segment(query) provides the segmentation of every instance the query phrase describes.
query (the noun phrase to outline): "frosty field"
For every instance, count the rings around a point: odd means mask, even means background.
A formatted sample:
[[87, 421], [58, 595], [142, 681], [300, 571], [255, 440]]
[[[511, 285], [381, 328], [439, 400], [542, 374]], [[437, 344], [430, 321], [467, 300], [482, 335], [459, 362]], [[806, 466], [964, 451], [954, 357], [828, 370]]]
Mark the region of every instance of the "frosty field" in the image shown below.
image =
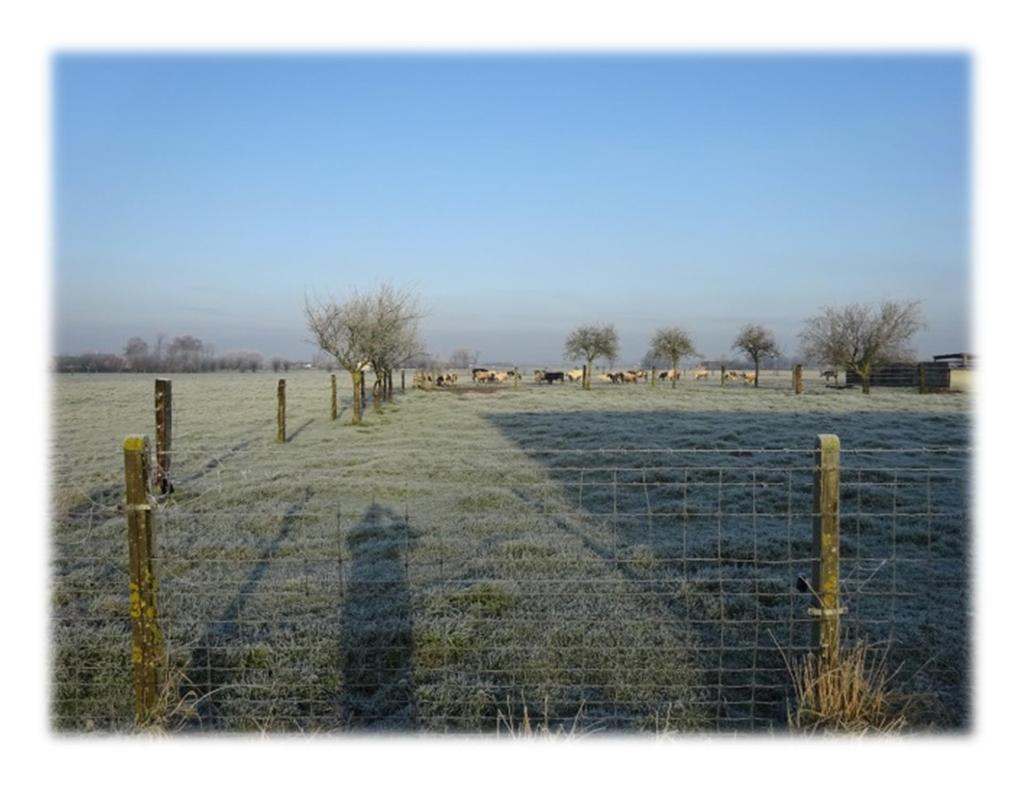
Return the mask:
[[[920, 698], [915, 726], [959, 730], [969, 725], [969, 397], [876, 387], [871, 394], [827, 388], [815, 372], [806, 372], [807, 393], [792, 395], [788, 372], [763, 372], [761, 388], [684, 379], [679, 387], [596, 383], [590, 392], [571, 384], [475, 386], [426, 391], [410, 388], [360, 426], [349, 425], [347, 375], [339, 374], [340, 419], [329, 420], [329, 376], [318, 371], [283, 374], [287, 380], [288, 442], [275, 443], [275, 373], [173, 375], [173, 494], [160, 498], [155, 514], [159, 609], [168, 658], [165, 705], [168, 728], [190, 730], [493, 732], [520, 726], [524, 715], [553, 729], [632, 731], [785, 729], [790, 688], [784, 659], [808, 650], [812, 604], [801, 577], [811, 576], [812, 475], [816, 434], [835, 433], [842, 441], [842, 625], [847, 640], [866, 639], [886, 651], [895, 686]], [[53, 380], [52, 478], [52, 723], [59, 730], [130, 730], [133, 716], [122, 440], [127, 434], [154, 434], [152, 375], [61, 375]]]

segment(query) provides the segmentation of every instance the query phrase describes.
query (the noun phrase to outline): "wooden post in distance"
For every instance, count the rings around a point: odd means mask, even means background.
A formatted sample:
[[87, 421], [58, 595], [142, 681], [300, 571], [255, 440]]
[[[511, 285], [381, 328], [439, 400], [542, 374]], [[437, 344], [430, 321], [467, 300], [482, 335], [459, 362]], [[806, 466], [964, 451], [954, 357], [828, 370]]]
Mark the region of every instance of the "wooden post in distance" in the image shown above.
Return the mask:
[[173, 491], [173, 485], [170, 480], [170, 473], [172, 434], [172, 390], [171, 379], [157, 378], [155, 382], [156, 459], [156, 486], [162, 495]]
[[277, 389], [277, 442], [282, 443], [286, 442], [286, 410], [285, 391], [286, 381], [283, 379], [279, 379]]

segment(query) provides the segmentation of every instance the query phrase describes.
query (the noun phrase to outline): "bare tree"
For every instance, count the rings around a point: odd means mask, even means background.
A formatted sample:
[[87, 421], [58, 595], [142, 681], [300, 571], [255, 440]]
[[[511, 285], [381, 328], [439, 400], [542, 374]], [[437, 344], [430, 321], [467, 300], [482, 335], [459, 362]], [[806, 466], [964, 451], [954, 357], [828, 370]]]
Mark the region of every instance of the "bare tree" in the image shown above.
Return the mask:
[[650, 350], [652, 356], [670, 361], [672, 370], [672, 387], [676, 388], [679, 360], [683, 357], [697, 354], [696, 350], [690, 337], [685, 331], [679, 328], [664, 328], [658, 330], [652, 338]]
[[585, 365], [582, 385], [584, 389], [590, 389], [593, 360], [598, 357], [606, 357], [611, 365], [619, 352], [619, 339], [614, 327], [610, 325], [589, 325], [576, 328], [567, 338], [565, 344], [565, 354], [567, 358], [575, 360], [585, 360]]
[[203, 347], [203, 342], [195, 336], [188, 335], [174, 337], [168, 349], [167, 358], [167, 366], [173, 371], [193, 372], [200, 371]]
[[360, 392], [360, 377], [365, 370], [372, 369], [375, 375], [373, 394], [375, 410], [379, 412], [384, 394], [390, 392], [390, 372], [421, 351], [417, 330], [419, 316], [414, 296], [385, 283], [375, 294], [366, 295], [354, 294], [343, 303], [331, 299], [313, 303], [306, 297], [305, 310], [308, 326], [318, 347], [335, 359], [340, 367], [350, 372], [353, 388], [353, 409], [352, 422], [356, 424], [362, 421], [362, 402]]
[[422, 349], [418, 336], [418, 321], [420, 316], [415, 298], [411, 293], [400, 290], [387, 283], [382, 285], [373, 297], [372, 323], [367, 353], [370, 365], [374, 372], [373, 400], [375, 412], [381, 412], [381, 403], [385, 395], [391, 399], [390, 383], [392, 370], [408, 361]]
[[321, 301], [311, 301], [307, 296], [304, 310], [308, 326], [318, 347], [335, 359], [339, 366], [349, 372], [352, 380], [353, 398], [352, 423], [357, 425], [362, 419], [362, 402], [360, 394], [360, 374], [370, 361], [371, 334], [373, 323], [374, 305], [372, 297], [355, 293], [342, 303], [332, 299]]
[[741, 331], [731, 347], [740, 351], [750, 359], [754, 364], [755, 369], [754, 386], [758, 388], [760, 364], [762, 360], [779, 356], [781, 353], [773, 333], [762, 325], [748, 324]]
[[131, 337], [128, 341], [126, 346], [124, 352], [128, 367], [132, 371], [143, 371], [148, 370], [149, 365], [149, 351], [148, 344], [141, 337]]
[[822, 308], [819, 314], [806, 320], [805, 329], [801, 332], [802, 350], [808, 360], [820, 362], [857, 373], [861, 377], [863, 394], [870, 393], [870, 376], [872, 368], [879, 364], [900, 361], [912, 357], [908, 341], [925, 326], [920, 311], [920, 301], [883, 301], [877, 310], [862, 304]]
[[466, 369], [474, 367], [478, 363], [479, 352], [463, 348], [457, 348], [452, 353], [449, 359], [448, 364], [450, 368], [459, 369]]

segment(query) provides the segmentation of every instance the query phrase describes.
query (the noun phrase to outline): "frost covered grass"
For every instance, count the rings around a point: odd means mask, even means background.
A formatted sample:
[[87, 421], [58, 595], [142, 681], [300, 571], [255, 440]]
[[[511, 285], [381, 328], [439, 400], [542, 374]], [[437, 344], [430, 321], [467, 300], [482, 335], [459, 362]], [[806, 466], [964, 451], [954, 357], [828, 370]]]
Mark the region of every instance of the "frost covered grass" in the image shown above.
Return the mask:
[[[797, 587], [809, 572], [811, 453], [816, 433], [838, 433], [845, 451], [843, 498], [844, 626], [861, 636], [893, 642], [889, 663], [905, 663], [902, 686], [935, 699], [931, 723], [948, 728], [966, 724], [967, 454], [968, 400], [958, 395], [921, 395], [905, 389], [830, 390], [809, 371], [805, 396], [791, 395], [788, 374], [764, 372], [761, 388], [684, 379], [679, 387], [639, 385], [504, 385], [483, 395], [472, 389], [409, 391], [361, 426], [348, 425], [346, 378], [339, 374], [339, 421], [329, 421], [329, 377], [318, 371], [288, 373], [288, 443], [275, 444], [275, 374], [223, 374], [174, 376], [173, 495], [161, 499], [156, 516], [160, 608], [176, 692], [168, 725], [183, 729], [492, 731], [514, 717], [543, 718], [547, 730], [631, 730], [752, 729], [785, 725], [789, 689], [778, 641], [788, 654], [807, 649], [810, 597]], [[56, 377], [53, 440], [53, 719], [57, 729], [128, 729], [132, 721], [125, 523], [117, 508], [123, 491], [122, 440], [127, 433], [153, 433], [153, 377], [96, 375]], [[957, 449], [947, 454], [883, 452], [921, 447]]]

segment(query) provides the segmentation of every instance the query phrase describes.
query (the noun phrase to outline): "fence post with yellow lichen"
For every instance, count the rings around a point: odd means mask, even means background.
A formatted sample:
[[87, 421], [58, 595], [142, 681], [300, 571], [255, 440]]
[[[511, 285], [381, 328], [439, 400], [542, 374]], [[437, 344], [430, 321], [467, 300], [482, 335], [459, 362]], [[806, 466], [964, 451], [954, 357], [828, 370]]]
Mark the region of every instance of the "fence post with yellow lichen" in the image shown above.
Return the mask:
[[128, 529], [130, 610], [132, 634], [132, 665], [136, 723], [144, 724], [151, 720], [157, 702], [159, 685], [159, 670], [163, 660], [163, 640], [157, 612], [157, 584], [153, 566], [154, 536], [153, 499], [150, 492], [150, 444], [148, 438], [141, 436], [127, 436], [124, 441], [125, 483], [126, 490], [125, 507]]

